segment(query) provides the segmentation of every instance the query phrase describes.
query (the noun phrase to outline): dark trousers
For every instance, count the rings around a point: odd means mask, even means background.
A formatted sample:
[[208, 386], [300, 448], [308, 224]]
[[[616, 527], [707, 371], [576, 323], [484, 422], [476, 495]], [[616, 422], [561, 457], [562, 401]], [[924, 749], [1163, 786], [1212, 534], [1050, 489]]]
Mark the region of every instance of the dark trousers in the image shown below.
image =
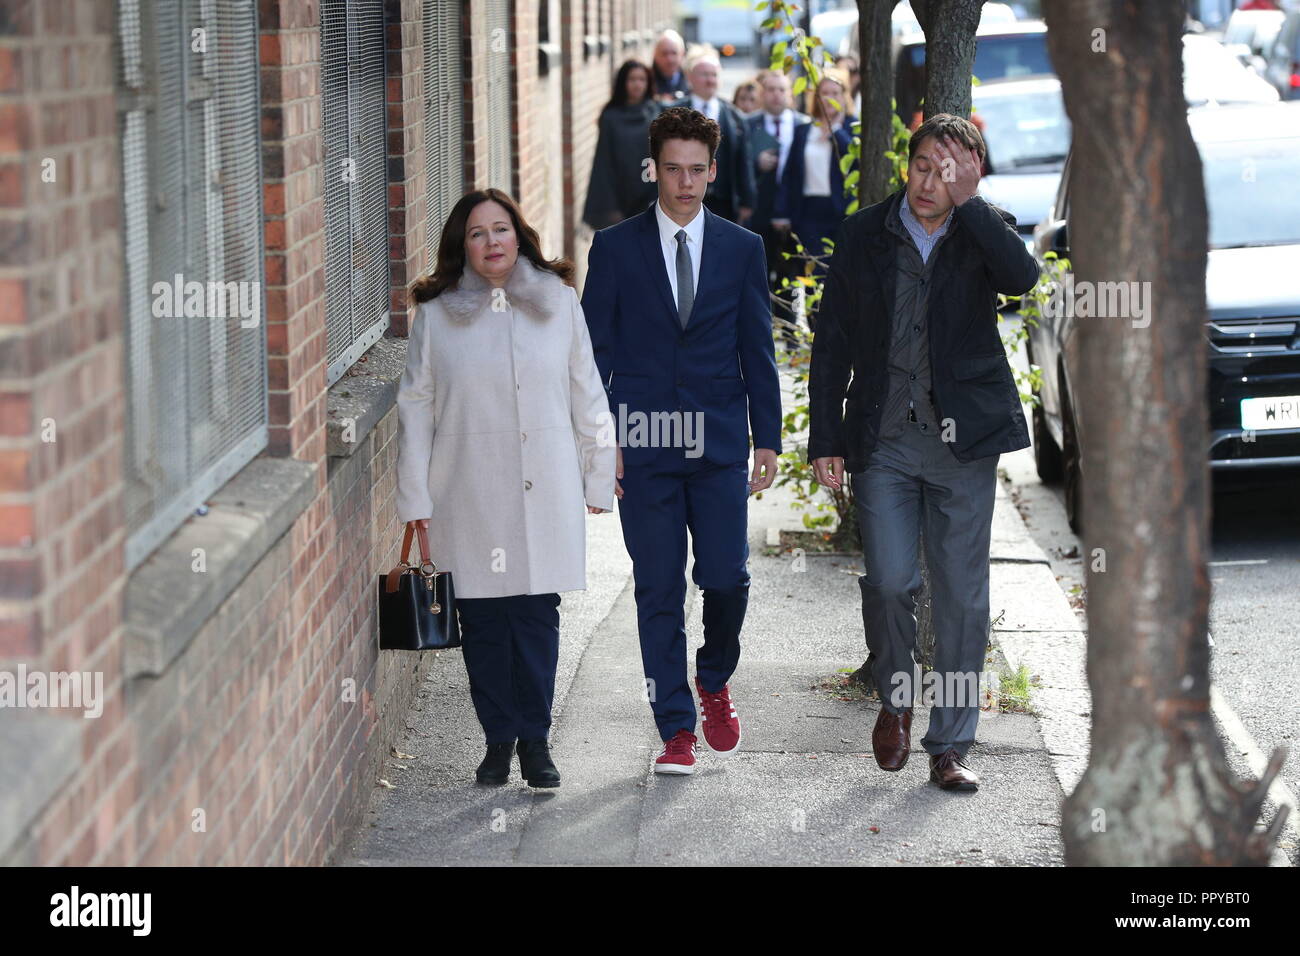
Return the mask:
[[697, 714], [687, 668], [685, 617], [687, 531], [691, 536], [694, 558], [693, 581], [703, 591], [704, 644], [696, 654], [696, 673], [705, 690], [716, 693], [727, 684], [740, 658], [740, 634], [748, 601], [747, 462], [718, 465], [703, 458], [687, 458], [681, 449], [668, 449], [646, 463], [626, 464], [619, 510], [625, 543], [632, 558], [640, 642], [649, 699], [660, 736], [665, 742], [681, 729], [695, 732]]
[[488, 744], [548, 738], [558, 656], [560, 595], [553, 593], [490, 598], [457, 599], [463, 654], [470, 683], [471, 697]]
[[788, 232], [775, 229], [768, 223], [759, 232], [764, 242], [770, 291], [777, 297], [772, 304], [776, 327], [780, 330], [788, 348], [793, 348], [796, 342], [792, 328], [797, 322], [792, 305], [793, 288], [782, 289], [781, 280], [786, 277], [792, 281], [799, 272], [800, 261], [794, 258], [785, 259], [782, 252], [795, 253], [794, 245]]
[[859, 579], [866, 639], [883, 707], [895, 713], [927, 695], [924, 679], [917, 681], [915, 596], [921, 584], [917, 546], [922, 521], [931, 586], [935, 673], [942, 677], [942, 694], [932, 693], [928, 730], [921, 743], [927, 752], [939, 755], [951, 746], [964, 756], [974, 740], [979, 714], [979, 676], [983, 669], [990, 628], [989, 565], [991, 527], [996, 489], [998, 455], [960, 463], [939, 436], [923, 434], [915, 424], [906, 424], [901, 436], [880, 439], [864, 470], [851, 476], [864, 552], [865, 574]]
[[[836, 228], [843, 217], [830, 196], [808, 196], [803, 198], [799, 213], [792, 217], [791, 227], [807, 254], [824, 257], [820, 262], [815, 264], [812, 274], [823, 282], [828, 272], [829, 254], [824, 246], [823, 239], [832, 238]], [[800, 259], [799, 273], [803, 274], [808, 264]]]

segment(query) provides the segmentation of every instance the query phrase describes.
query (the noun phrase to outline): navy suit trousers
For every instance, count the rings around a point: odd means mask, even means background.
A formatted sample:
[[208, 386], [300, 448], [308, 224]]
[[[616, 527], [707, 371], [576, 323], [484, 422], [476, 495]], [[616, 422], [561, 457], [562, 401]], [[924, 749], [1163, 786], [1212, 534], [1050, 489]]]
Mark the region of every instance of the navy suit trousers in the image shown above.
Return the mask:
[[694, 733], [697, 716], [693, 692], [688, 679], [685, 617], [687, 533], [689, 529], [694, 553], [693, 581], [703, 592], [704, 643], [696, 655], [696, 673], [705, 690], [715, 693], [728, 683], [739, 661], [741, 632], [748, 600], [747, 461], [719, 465], [702, 457], [688, 458], [683, 449], [666, 449], [652, 459], [625, 467], [619, 511], [625, 543], [632, 560], [641, 650], [649, 698], [661, 738], [666, 741], [682, 728]]

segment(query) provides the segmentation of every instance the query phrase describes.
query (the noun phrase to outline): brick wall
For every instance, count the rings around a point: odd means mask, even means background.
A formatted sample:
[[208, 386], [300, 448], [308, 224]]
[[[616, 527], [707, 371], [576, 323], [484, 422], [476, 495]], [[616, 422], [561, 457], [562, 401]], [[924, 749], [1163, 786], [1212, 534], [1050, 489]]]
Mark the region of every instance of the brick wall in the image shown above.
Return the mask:
[[[400, 529], [395, 517], [396, 411], [390, 406], [348, 456], [330, 455], [331, 397], [350, 380], [326, 389], [319, 0], [258, 0], [269, 416], [269, 456], [315, 467], [312, 499], [158, 677], [124, 675], [125, 572], [123, 250], [114, 46], [117, 6], [103, 0], [7, 0], [0, 11], [0, 592], [0, 670], [98, 671], [104, 674], [106, 706], [98, 720], [41, 712], [73, 740], [61, 779], [13, 841], [0, 849], [0, 864], [319, 864], [327, 861], [363, 809], [429, 663], [416, 655], [375, 651], [374, 577], [396, 563]], [[649, 59], [649, 46], [623, 48], [620, 31], [666, 24], [669, 1], [591, 0], [601, 11], [606, 52], [584, 58], [580, 0], [551, 3], [552, 37], [565, 56], [545, 78], [537, 73], [538, 0], [513, 0], [511, 52], [514, 124], [507, 130], [487, 129], [485, 89], [475, 83], [474, 60], [487, 52], [483, 3], [464, 4], [468, 184], [483, 182], [490, 138], [506, 135], [514, 141], [516, 191], [551, 254], [586, 255], [577, 231], [601, 106], [618, 63], [632, 53]], [[405, 287], [434, 257], [425, 229], [421, 0], [386, 0], [390, 263], [393, 322], [385, 346], [405, 333]], [[41, 441], [47, 421], [57, 428], [57, 442]], [[371, 352], [349, 374], [364, 376]]]
[[113, 6], [88, 0], [13, 2], [0, 6], [0, 581], [0, 669], [102, 670], [107, 704], [99, 721], [44, 711], [39, 719], [58, 721], [81, 740], [73, 785], [96, 796], [83, 798], [74, 814], [65, 804], [58, 833], [47, 827], [35, 836], [43, 858], [62, 851], [88, 854], [105, 839], [101, 799], [122, 799], [131, 782], [120, 773], [126, 746], [122, 732], [121, 610], [124, 551], [120, 191], [112, 50]]

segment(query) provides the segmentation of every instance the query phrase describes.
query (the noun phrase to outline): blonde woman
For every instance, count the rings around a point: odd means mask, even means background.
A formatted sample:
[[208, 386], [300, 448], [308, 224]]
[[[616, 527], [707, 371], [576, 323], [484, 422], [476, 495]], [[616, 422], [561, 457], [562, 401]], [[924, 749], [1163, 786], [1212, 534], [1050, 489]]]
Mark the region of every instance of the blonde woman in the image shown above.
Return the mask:
[[559, 592], [585, 589], [585, 514], [613, 510], [616, 451], [606, 395], [599, 380], [584, 316], [571, 282], [574, 268], [567, 259], [544, 260], [537, 233], [525, 222], [514, 200], [498, 189], [468, 193], [454, 207], [443, 229], [435, 271], [412, 284], [413, 315], [406, 368], [399, 387], [398, 519], [428, 527], [432, 558], [439, 569], [452, 572], [472, 700], [486, 739], [487, 752], [475, 775], [479, 784], [506, 784], [514, 752], [519, 756], [521, 774], [531, 787], [556, 787], [561, 782], [548, 745], [559, 638]]

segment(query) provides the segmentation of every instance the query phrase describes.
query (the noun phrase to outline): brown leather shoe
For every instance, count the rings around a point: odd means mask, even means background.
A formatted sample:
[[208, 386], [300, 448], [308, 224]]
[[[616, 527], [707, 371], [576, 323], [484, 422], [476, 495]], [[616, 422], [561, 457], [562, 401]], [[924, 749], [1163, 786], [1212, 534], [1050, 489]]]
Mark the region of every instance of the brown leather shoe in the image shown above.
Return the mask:
[[950, 748], [941, 755], [930, 755], [930, 779], [945, 790], [976, 791], [979, 786], [979, 777], [969, 766], [963, 757], [959, 755], [955, 749]]
[[872, 747], [877, 764], [883, 770], [892, 772], [903, 769], [910, 753], [910, 732], [912, 716], [912, 708], [906, 708], [896, 715], [882, 706], [872, 733]]

